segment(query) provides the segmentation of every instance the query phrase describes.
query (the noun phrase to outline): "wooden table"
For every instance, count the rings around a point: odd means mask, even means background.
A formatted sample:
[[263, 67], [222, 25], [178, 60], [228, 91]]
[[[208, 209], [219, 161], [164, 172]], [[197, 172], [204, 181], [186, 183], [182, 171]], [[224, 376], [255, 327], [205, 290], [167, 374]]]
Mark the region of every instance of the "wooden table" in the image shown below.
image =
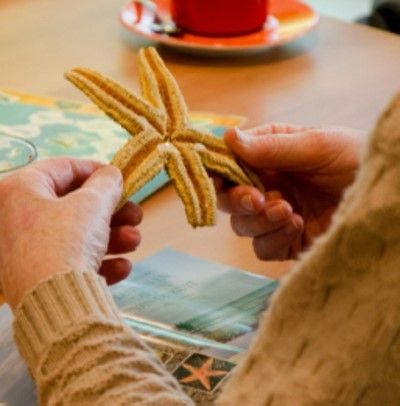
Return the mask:
[[[323, 18], [316, 31], [293, 43], [260, 55], [247, 58], [231, 58], [223, 59], [189, 56], [161, 49], [162, 56], [177, 79], [191, 109], [247, 115], [249, 127], [270, 121], [284, 121], [297, 123], [329, 125], [337, 124], [368, 129], [389, 98], [400, 88], [400, 37], [366, 27]], [[87, 100], [63, 78], [63, 72], [77, 65], [93, 67], [132, 88], [137, 86], [135, 59], [137, 48], [145, 42], [127, 35], [120, 26], [117, 16], [123, 1], [111, 0], [3, 0], [0, 5], [0, 89], [11, 89], [37, 94], [76, 99]], [[228, 216], [220, 214], [217, 227], [193, 231], [186, 223], [181, 204], [172, 188], [167, 188], [143, 203], [145, 216], [142, 227], [143, 241], [140, 249], [131, 256], [134, 261], [150, 254], [167, 245], [195, 255], [233, 265], [255, 272], [278, 277], [288, 268], [288, 263], [260, 262], [253, 255], [250, 241], [234, 236], [230, 229]]]

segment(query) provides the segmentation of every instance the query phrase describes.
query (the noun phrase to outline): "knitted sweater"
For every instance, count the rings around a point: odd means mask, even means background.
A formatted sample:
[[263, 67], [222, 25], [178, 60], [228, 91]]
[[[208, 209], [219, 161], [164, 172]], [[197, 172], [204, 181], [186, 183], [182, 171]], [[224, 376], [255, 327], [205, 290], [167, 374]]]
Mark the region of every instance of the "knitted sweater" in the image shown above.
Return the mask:
[[[244, 360], [237, 368], [216, 402], [220, 405], [400, 405], [400, 397], [400, 97], [397, 97], [381, 118], [374, 132], [364, 161], [355, 183], [347, 192], [328, 232], [318, 240], [282, 283], [262, 321], [258, 335]], [[24, 297], [15, 314], [15, 340], [37, 384], [40, 401], [43, 405], [91, 404], [102, 405], [189, 405], [193, 402], [183, 393], [178, 384], [163, 368], [136, 334], [124, 326], [103, 280], [92, 272], [71, 272], [57, 275], [42, 283]]]

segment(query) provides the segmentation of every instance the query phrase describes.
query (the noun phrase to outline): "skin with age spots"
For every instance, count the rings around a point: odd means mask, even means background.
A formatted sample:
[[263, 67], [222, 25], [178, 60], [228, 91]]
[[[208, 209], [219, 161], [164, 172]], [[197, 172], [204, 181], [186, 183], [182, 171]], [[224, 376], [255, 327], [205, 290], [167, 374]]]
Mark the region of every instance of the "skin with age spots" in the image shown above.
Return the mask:
[[99, 270], [109, 283], [114, 283], [126, 277], [131, 268], [130, 262], [125, 258], [104, 259], [106, 254], [121, 254], [134, 250], [140, 242], [140, 235], [136, 227], [141, 221], [142, 213], [140, 207], [129, 202], [117, 212], [113, 213], [122, 191], [122, 181], [120, 172], [116, 168], [91, 161], [87, 161], [59, 158], [36, 163], [0, 181], [0, 208], [2, 215], [2, 228], [8, 232], [0, 233], [0, 285], [3, 289], [6, 301], [14, 308], [26, 292], [56, 272]]
[[363, 133], [356, 130], [337, 127], [328, 128], [304, 127], [285, 124], [271, 124], [244, 132], [238, 129], [229, 130], [225, 135], [225, 141], [234, 153], [257, 174], [264, 184], [266, 192], [262, 193], [254, 187], [248, 186], [225, 187], [221, 180], [216, 181], [219, 208], [231, 214], [232, 229], [240, 236], [252, 238], [255, 253], [262, 260], [282, 260], [295, 258], [312, 243], [315, 237], [324, 232], [330, 224], [332, 215], [336, 209], [344, 191], [353, 181], [359, 165], [360, 153], [363, 149], [365, 137]]

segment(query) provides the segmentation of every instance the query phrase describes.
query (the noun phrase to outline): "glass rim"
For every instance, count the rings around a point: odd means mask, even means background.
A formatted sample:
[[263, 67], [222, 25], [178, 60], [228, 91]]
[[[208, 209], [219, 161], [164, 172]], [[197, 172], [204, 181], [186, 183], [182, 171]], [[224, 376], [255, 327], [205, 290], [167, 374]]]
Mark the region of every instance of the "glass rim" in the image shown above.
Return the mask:
[[36, 146], [30, 141], [24, 138], [18, 136], [12, 135], [7, 134], [1, 131], [0, 132], [0, 138], [5, 137], [16, 140], [19, 142], [28, 146], [32, 153], [29, 156], [27, 161], [21, 164], [16, 165], [6, 169], [0, 169], [0, 174], [4, 174], [15, 171], [15, 170], [20, 169], [30, 164], [36, 160], [38, 156], [38, 154]]

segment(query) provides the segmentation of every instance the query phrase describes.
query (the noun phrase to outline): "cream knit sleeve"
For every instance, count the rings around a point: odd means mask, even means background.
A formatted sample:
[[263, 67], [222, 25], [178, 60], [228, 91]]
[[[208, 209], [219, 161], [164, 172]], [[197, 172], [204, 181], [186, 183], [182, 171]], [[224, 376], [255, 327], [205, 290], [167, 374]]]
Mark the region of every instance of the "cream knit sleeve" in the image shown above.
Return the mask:
[[163, 367], [137, 335], [130, 329], [123, 325], [111, 296], [102, 278], [92, 272], [72, 272], [57, 275], [42, 283], [26, 296], [18, 307], [15, 314], [14, 331], [15, 339], [21, 354], [26, 361], [29, 369], [37, 384], [40, 405], [193, 405], [192, 401], [185, 395], [176, 381]]

